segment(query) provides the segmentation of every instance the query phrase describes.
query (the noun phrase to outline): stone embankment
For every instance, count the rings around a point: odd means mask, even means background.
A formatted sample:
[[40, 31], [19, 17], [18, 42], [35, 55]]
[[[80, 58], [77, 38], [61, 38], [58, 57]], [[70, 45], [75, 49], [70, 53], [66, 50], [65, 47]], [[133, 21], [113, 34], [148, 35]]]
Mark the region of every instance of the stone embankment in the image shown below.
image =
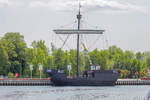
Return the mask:
[[118, 79], [116, 83], [116, 85], [150, 85], [150, 80], [142, 79]]
[[7, 78], [3, 79], [0, 79], [0, 86], [46, 86], [51, 84], [49, 83], [51, 83], [49, 78], [40, 78], [42, 79], [38, 78], [32, 78], [34, 79], [26, 78], [12, 78], [6, 79]]
[[[3, 78], [5, 79], [0, 79], [0, 86], [46, 86], [51, 85], [51, 82], [49, 78], [40, 78], [42, 79], [38, 78], [32, 78], [34, 79], [28, 78], [11, 78], [7, 79], [9, 78]], [[116, 83], [116, 85], [150, 85], [150, 80], [142, 79], [118, 79]]]

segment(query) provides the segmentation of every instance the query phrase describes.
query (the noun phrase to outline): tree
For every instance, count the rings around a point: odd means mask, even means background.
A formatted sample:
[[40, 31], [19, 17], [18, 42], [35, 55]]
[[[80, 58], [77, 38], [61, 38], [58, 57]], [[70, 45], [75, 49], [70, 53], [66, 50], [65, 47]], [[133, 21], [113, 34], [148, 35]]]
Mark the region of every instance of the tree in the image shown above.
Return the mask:
[[[23, 35], [20, 35], [20, 33], [16, 33], [10, 32], [11, 33], [6, 33], [0, 40], [0, 74], [4, 75], [8, 75], [8, 72], [12, 74], [17, 73], [22, 74], [28, 77], [30, 74], [29, 65], [33, 63], [33, 75], [39, 75], [39, 64], [42, 64], [43, 68], [43, 70], [48, 69], [62, 69], [64, 70], [66, 74], [68, 74], [67, 65], [70, 64], [72, 65], [71, 75], [75, 75], [76, 73], [76, 65], [77, 55], [76, 50], [70, 49], [72, 50], [65, 51], [61, 49], [57, 49], [51, 42], [51, 49], [50, 49], [45, 45], [45, 41], [42, 40], [38, 41], [33, 41], [31, 45], [32, 45], [32, 48], [28, 48], [25, 43]], [[146, 73], [147, 68], [150, 67], [150, 53], [148, 52], [137, 52], [136, 54], [128, 50], [124, 51], [116, 46], [112, 46], [105, 50], [100, 50], [96, 49], [87, 53], [87, 51], [80, 51], [79, 54], [79, 72], [80, 74], [86, 69], [90, 70], [91, 63], [91, 61], [94, 66], [101, 66], [102, 71], [103, 70], [108, 69], [115, 69], [120, 70], [123, 72], [121, 74], [123, 78], [131, 78], [136, 74], [134, 73], [138, 73], [138, 77], [144, 77]], [[45, 76], [43, 72], [42, 71], [42, 75]]]
[[56, 50], [57, 50], [56, 46], [52, 43], [51, 44], [51, 49], [52, 53]]
[[[77, 59], [77, 57], [76, 59], [77, 55], [76, 50], [71, 49], [69, 53], [69, 56], [70, 62], [72, 66], [71, 74], [74, 75], [76, 74], [76, 71], [77, 67], [76, 69], [77, 61], [76, 63]], [[79, 63], [80, 63], [80, 62], [79, 61]]]
[[26, 63], [25, 58], [25, 49], [27, 48], [26, 44], [24, 40], [24, 36], [22, 35], [19, 34], [21, 33], [17, 33], [9, 32], [11, 33], [6, 33], [4, 36], [0, 41], [2, 45], [6, 48], [6, 51], [8, 55], [8, 59], [10, 63], [10, 72], [15, 73], [19, 73], [20, 75], [23, 74], [25, 67], [25, 61]]
[[45, 42], [46, 41], [41, 40], [39, 41], [34, 41], [32, 42], [33, 52], [33, 56], [32, 63], [34, 68], [33, 69], [33, 75], [39, 75], [39, 64], [42, 64], [43, 68], [42, 75], [45, 76], [43, 72], [44, 70], [48, 68], [47, 62], [48, 63], [49, 63], [48, 58], [49, 60], [49, 49], [46, 47]]
[[5, 49], [1, 43], [0, 44], [0, 75], [7, 75], [9, 71], [10, 68], [8, 59], [8, 55]]
[[25, 77], [29, 77], [30, 75], [30, 69], [29, 65], [33, 63], [32, 62], [34, 57], [34, 49], [32, 48], [26, 48], [25, 51], [25, 59], [26, 63], [25, 66], [26, 66], [24, 71], [24, 75]]
[[150, 57], [149, 55], [146, 59], [147, 68], [148, 67], [150, 67]]
[[[39, 64], [42, 64], [43, 67], [45, 60], [45, 54], [43, 50], [39, 47], [35, 49], [34, 50], [34, 56], [32, 61], [33, 67], [33, 75], [37, 75], [36, 76], [40, 74], [39, 71]], [[43, 70], [44, 70], [44, 69], [43, 68]], [[42, 74], [43, 74], [43, 73], [42, 72]]]
[[96, 49], [91, 52], [89, 52], [89, 55], [93, 65], [99, 65], [100, 63], [99, 64], [100, 57], [99, 59], [100, 55], [100, 54], [98, 50]]
[[143, 54], [141, 52], [137, 52], [136, 55], [136, 59], [142, 61], [143, 61]]
[[53, 54], [54, 58], [54, 63], [56, 67], [56, 69], [64, 69], [64, 67], [65, 55], [64, 51], [60, 49], [56, 50], [55, 50]]
[[44, 55], [47, 56], [48, 56], [49, 52], [49, 51], [45, 44], [45, 41], [41, 40], [39, 41], [34, 41], [32, 42], [32, 46], [34, 49], [41, 48], [42, 51], [44, 51]]

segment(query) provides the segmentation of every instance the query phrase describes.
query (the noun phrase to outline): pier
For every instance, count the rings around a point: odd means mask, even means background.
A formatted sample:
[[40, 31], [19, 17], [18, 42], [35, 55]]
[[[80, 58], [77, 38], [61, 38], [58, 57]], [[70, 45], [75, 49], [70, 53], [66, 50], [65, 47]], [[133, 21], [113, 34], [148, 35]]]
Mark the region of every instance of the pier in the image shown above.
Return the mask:
[[16, 79], [12, 78], [14, 79], [0, 79], [0, 86], [46, 86], [51, 85], [50, 79], [48, 78], [41, 78], [43, 79], [37, 78], [32, 79], [26, 78], [20, 78]]
[[150, 80], [146, 80], [136, 79], [118, 79], [116, 83], [116, 85], [150, 85]]
[[[41, 78], [43, 79], [37, 78], [32, 79], [28, 78], [19, 78], [15, 79], [14, 78], [10, 79], [0, 79], [0, 86], [47, 86], [51, 85], [51, 82], [49, 78]], [[150, 85], [150, 80], [133, 79], [118, 79], [116, 83], [116, 85]]]

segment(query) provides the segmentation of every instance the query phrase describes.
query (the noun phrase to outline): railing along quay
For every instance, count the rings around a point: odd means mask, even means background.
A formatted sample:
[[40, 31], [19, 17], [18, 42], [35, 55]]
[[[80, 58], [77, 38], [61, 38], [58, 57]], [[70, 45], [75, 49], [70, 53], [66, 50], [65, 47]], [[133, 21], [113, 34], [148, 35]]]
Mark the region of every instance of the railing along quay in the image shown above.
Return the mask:
[[150, 85], [150, 80], [146, 80], [136, 79], [118, 79], [116, 83], [116, 85]]
[[28, 78], [24, 79], [19, 79], [21, 78], [17, 79], [0, 79], [0, 86], [43, 86], [52, 85], [49, 83], [51, 83], [49, 78], [40, 79], [36, 78], [38, 79], [26, 79]]

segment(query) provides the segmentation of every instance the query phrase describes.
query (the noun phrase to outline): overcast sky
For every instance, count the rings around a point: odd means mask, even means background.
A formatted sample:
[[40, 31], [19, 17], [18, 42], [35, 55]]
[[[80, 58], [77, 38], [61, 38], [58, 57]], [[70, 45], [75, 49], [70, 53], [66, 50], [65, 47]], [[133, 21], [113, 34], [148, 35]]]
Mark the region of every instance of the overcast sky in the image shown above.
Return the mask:
[[[99, 38], [103, 39], [103, 41], [94, 46], [95, 49], [98, 45], [99, 47], [101, 43], [108, 41], [108, 45], [116, 45], [121, 48], [125, 50], [131, 50], [135, 52], [140, 51], [150, 51], [150, 0], [81, 0], [82, 9], [81, 11], [83, 16], [82, 21], [82, 27], [93, 28], [91, 27], [95, 26], [101, 29], [105, 29], [106, 31], [104, 36]], [[78, 0], [0, 0], [0, 36], [3, 36], [7, 32], [20, 32], [25, 38], [25, 40], [29, 46], [33, 40], [39, 40], [41, 39], [46, 41], [47, 46], [50, 46], [50, 42], [53, 41], [58, 45], [62, 45], [55, 41], [60, 41], [59, 38], [55, 36], [52, 30], [56, 28], [59, 28], [66, 25], [67, 28], [72, 27], [76, 28], [76, 16], [78, 8]], [[94, 41], [98, 37], [91, 36]], [[70, 41], [76, 37], [70, 37]], [[89, 49], [92, 44], [88, 43]], [[89, 37], [84, 37], [87, 38]]]

